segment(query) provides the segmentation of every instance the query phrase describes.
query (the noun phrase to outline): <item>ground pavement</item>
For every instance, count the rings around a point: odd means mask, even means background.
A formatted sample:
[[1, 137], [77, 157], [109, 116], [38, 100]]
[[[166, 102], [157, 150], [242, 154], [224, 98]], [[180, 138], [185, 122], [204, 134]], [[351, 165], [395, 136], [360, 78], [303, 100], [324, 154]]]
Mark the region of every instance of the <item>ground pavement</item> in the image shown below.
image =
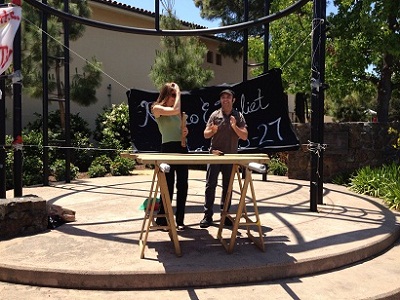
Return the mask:
[[[185, 221], [188, 229], [178, 232], [182, 254], [181, 258], [176, 255], [168, 233], [160, 231], [150, 231], [144, 259], [140, 258], [138, 241], [144, 214], [139, 208], [148, 193], [152, 177], [151, 173], [144, 171], [132, 176], [81, 179], [68, 184], [62, 183], [46, 187], [24, 188], [24, 195], [34, 194], [48, 201], [76, 211], [76, 220], [40, 234], [0, 241], [0, 299], [9, 299], [171, 299], [396, 299], [400, 298], [400, 276], [399, 213], [387, 209], [381, 200], [353, 193], [343, 186], [324, 184], [324, 204], [318, 205], [318, 212], [310, 212], [310, 190], [308, 181], [290, 180], [285, 177], [269, 175], [265, 182], [260, 174], [253, 174], [254, 184], [265, 246], [265, 253], [248, 240], [245, 228], [240, 228], [232, 255], [227, 253], [217, 238], [219, 215], [214, 216], [215, 225], [205, 229], [199, 227], [203, 209], [205, 177], [204, 171], [190, 170], [189, 190]], [[237, 206], [238, 194], [234, 192], [231, 211]], [[222, 231], [229, 236], [229, 227]], [[12, 190], [6, 196], [12, 198]]]

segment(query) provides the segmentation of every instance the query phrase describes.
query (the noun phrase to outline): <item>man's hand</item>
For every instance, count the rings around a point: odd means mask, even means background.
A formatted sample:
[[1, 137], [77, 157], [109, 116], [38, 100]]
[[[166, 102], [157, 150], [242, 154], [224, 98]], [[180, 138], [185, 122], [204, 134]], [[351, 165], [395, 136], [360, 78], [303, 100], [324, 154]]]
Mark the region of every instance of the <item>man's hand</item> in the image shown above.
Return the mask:
[[234, 116], [230, 116], [230, 124], [232, 128], [233, 126], [233, 129], [236, 125], [236, 118]]

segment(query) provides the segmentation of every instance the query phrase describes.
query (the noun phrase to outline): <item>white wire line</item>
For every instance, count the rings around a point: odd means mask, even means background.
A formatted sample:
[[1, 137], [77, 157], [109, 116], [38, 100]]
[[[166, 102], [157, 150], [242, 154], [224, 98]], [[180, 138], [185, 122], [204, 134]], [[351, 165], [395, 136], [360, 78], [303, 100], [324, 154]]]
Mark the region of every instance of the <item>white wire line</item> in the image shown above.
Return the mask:
[[[315, 50], [312, 54], [311, 59], [312, 62], [315, 60], [313, 59], [316, 54], [316, 52], [318, 48], [318, 46], [321, 42], [321, 38], [319, 38], [318, 41], [318, 43], [316, 47], [315, 46]], [[311, 70], [317, 72], [319, 76], [320, 73], [319, 70], [314, 66], [316, 65], [312, 65]]]
[[[291, 59], [294, 56], [310, 37], [312, 37], [313, 32], [315, 31], [317, 27], [311, 30], [311, 31], [304, 39], [284, 63], [281, 67], [283, 70], [286, 65]], [[323, 22], [323, 20], [320, 20], [320, 24], [319, 22], [318, 27], [319, 25], [320, 27]], [[315, 51], [312, 55], [312, 59], [315, 55]], [[319, 42], [320, 44], [320, 40], [319, 38]]]
[[[317, 49], [318, 49], [321, 42], [321, 36], [319, 36], [318, 41], [318, 43], [316, 47], [315, 46], [315, 51], [313, 52], [311, 58], [313, 63], [314, 59], [313, 59], [316, 54]], [[324, 19], [313, 19], [315, 20], [319, 20], [319, 21], [318, 25], [314, 28], [313, 27], [312, 33], [320, 26], [324, 23]], [[313, 65], [312, 64], [311, 70], [317, 72], [319, 76], [320, 73], [318, 69]]]
[[327, 144], [322, 144], [309, 141], [308, 140], [307, 149], [308, 151], [313, 153], [317, 155], [319, 158], [321, 152], [326, 150], [327, 146]]
[[308, 38], [312, 35], [312, 30], [304, 39], [294, 51], [284, 63], [281, 67], [281, 69], [284, 69], [285, 66], [291, 59], [299, 50], [305, 43]]
[[15, 150], [23, 150], [23, 148], [40, 148], [59, 149], [63, 149], [82, 150], [86, 150], [91, 151], [89, 150], [100, 151], [108, 151], [129, 152], [134, 152], [137, 150], [133, 149], [126, 149], [106, 148], [86, 147], [63, 146], [59, 146], [49, 145], [46, 146], [42, 145], [33, 145], [16, 143], [15, 144], [9, 145], [0, 145], [0, 148], [5, 149], [9, 149], [11, 148]]
[[[317, 168], [316, 174], [319, 178], [321, 177], [319, 171], [320, 157], [321, 159], [320, 154], [321, 152], [325, 151], [328, 145], [326, 144], [322, 144], [313, 142], [308, 140], [307, 149], [308, 151], [313, 153], [313, 154], [318, 156], [317, 164]], [[317, 182], [313, 182], [314, 186], [316, 183]]]
[[131, 89], [127, 87], [118, 81], [114, 78], [109, 75], [101, 69], [96, 66], [91, 62], [87, 59], [82, 56], [72, 49], [68, 47], [67, 47], [62, 43], [52, 36], [47, 32], [46, 32], [35, 24], [25, 18], [22, 19], [29, 23], [35, 27], [36, 27], [39, 32], [44, 32], [46, 35], [59, 44], [63, 47], [67, 49], [74, 54], [79, 58], [88, 63], [93, 67], [98, 70], [103, 74], [109, 78], [113, 81], [118, 84], [124, 88], [128, 91]]

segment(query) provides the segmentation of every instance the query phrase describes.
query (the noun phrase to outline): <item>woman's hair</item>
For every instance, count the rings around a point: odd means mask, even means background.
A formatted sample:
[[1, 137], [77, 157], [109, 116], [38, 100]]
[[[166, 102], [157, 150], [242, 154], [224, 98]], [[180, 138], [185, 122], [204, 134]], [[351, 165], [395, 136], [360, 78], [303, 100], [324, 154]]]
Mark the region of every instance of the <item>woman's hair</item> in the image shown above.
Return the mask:
[[158, 98], [152, 105], [152, 109], [154, 105], [164, 105], [168, 99], [169, 96], [176, 92], [175, 88], [176, 84], [174, 83], [168, 83], [164, 84], [160, 91]]

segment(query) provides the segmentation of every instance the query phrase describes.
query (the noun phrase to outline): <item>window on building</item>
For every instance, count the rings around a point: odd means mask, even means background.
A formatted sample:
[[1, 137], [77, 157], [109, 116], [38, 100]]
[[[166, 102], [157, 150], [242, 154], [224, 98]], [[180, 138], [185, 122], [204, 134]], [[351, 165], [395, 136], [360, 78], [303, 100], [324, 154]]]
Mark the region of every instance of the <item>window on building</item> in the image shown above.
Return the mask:
[[220, 66], [222, 65], [222, 55], [220, 54], [216, 54], [216, 64]]
[[213, 53], [212, 51], [208, 51], [207, 54], [207, 61], [208, 63], [212, 63], [214, 62], [213, 57]]

